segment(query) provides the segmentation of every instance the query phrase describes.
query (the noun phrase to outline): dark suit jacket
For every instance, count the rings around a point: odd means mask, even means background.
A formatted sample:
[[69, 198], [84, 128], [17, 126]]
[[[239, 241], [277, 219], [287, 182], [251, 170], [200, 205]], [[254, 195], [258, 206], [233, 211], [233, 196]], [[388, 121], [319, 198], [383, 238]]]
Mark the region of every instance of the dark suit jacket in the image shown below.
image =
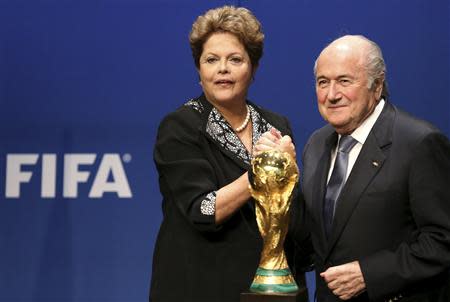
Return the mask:
[[365, 142], [338, 200], [331, 233], [327, 241], [324, 232], [322, 210], [327, 177], [330, 166], [331, 150], [335, 147], [338, 136], [332, 127], [328, 125], [316, 131], [305, 146], [303, 154], [303, 188], [315, 252], [316, 276], [318, 301], [338, 301], [318, 274], [330, 267], [358, 260], [368, 289], [356, 301], [381, 301], [403, 297], [401, 301], [450, 301], [448, 294], [450, 258], [450, 147], [448, 139], [434, 127], [409, 115], [387, 102]]
[[[239, 293], [248, 291], [259, 263], [262, 244], [262, 240], [257, 227], [254, 209], [254, 200], [250, 200], [222, 225], [216, 225], [214, 215], [202, 215], [200, 209], [200, 203], [210, 191], [214, 191], [230, 183], [245, 173], [249, 166], [239, 155], [223, 145], [223, 132], [217, 132], [218, 137], [211, 133], [215, 131], [211, 118], [212, 105], [202, 96], [198, 99], [192, 100], [164, 118], [159, 127], [154, 157], [159, 176], [160, 189], [163, 197], [163, 220], [158, 236], [154, 252], [150, 300], [156, 302], [179, 301], [192, 302], [205, 301], [224, 302], [239, 301]], [[258, 121], [252, 120], [253, 127], [265, 132], [269, 124], [286, 134], [292, 134], [287, 119], [252, 105], [262, 118]], [[303, 237], [297, 231], [306, 231], [296, 219], [299, 213], [298, 208], [300, 202], [292, 202], [291, 225], [290, 234]], [[289, 253], [295, 245], [288, 238], [285, 244], [290, 246]], [[289, 256], [290, 263], [296, 260]]]

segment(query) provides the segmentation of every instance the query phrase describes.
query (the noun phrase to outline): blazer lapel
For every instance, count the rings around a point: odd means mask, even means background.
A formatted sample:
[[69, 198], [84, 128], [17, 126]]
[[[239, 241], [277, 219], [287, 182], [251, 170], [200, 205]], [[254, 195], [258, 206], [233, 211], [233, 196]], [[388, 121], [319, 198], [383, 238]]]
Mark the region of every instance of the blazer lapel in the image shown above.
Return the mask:
[[229, 158], [240, 167], [245, 170], [247, 170], [250, 168], [250, 164], [245, 161], [241, 158], [236, 155], [236, 153], [235, 153], [230, 150], [226, 148], [215, 139], [208, 134], [204, 129], [201, 129], [201, 131], [206, 137], [209, 140], [214, 144], [215, 144], [220, 151]]
[[387, 157], [385, 147], [391, 144], [392, 140], [391, 134], [392, 128], [392, 124], [395, 114], [392, 105], [386, 102], [384, 109], [366, 140], [360, 153], [355, 163], [344, 187], [338, 199], [330, 237], [328, 242], [327, 257], [331, 252], [364, 192], [383, 165]]
[[[227, 122], [219, 112], [208, 102], [203, 95], [200, 99], [205, 109], [203, 115], [203, 124], [200, 130], [202, 134], [206, 136], [208, 140], [214, 143], [221, 152], [242, 168], [246, 170], [250, 168], [251, 155], [245, 148], [245, 147], [238, 137], [231, 129]], [[253, 133], [252, 134], [253, 145], [263, 133], [269, 130], [273, 127], [270, 121], [267, 120], [262, 111], [260, 111], [258, 107], [250, 102], [248, 102], [250, 110]], [[283, 133], [287, 133], [285, 127], [278, 127], [277, 129]]]
[[[222, 125], [226, 122], [218, 121], [217, 118], [223, 119], [221, 115], [219, 116], [213, 114], [212, 111], [216, 109], [207, 101], [205, 96], [203, 94], [197, 99], [201, 104], [202, 109], [201, 114], [202, 124], [199, 129], [199, 132], [207, 138], [211, 142], [225, 155], [241, 168], [247, 171], [250, 167], [250, 164], [244, 157], [241, 150], [240, 152], [237, 146], [233, 146], [233, 151], [229, 146], [227, 149], [227, 143], [224, 136], [228, 139], [231, 137], [231, 133], [226, 133], [228, 130], [225, 125]], [[236, 145], [238, 143], [242, 144], [241, 142], [236, 141]]]

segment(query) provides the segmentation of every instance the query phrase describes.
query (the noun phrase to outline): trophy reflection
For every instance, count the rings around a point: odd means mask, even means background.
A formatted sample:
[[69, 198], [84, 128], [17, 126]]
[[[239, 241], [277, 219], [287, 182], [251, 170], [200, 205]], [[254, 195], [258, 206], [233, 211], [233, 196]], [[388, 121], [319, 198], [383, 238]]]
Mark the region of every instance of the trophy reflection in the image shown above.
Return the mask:
[[263, 248], [259, 265], [249, 291], [265, 294], [284, 294], [298, 292], [298, 287], [294, 279], [288, 266], [284, 250], [284, 241], [288, 230], [289, 220], [289, 209], [292, 192], [298, 180], [298, 168], [294, 159], [287, 153], [274, 150], [262, 152], [252, 160], [252, 169], [250, 177], [250, 188], [251, 194], [256, 201], [256, 216], [258, 227], [263, 239]]

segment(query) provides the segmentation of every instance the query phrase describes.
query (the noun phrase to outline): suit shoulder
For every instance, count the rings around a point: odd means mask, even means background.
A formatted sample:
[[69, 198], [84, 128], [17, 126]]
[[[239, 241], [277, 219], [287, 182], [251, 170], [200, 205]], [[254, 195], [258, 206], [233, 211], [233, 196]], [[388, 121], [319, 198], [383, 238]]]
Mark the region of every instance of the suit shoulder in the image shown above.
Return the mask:
[[319, 150], [321, 150], [326, 146], [327, 142], [335, 131], [331, 125], [328, 124], [318, 129], [313, 132], [308, 139], [303, 149], [302, 156], [304, 160], [309, 156], [314, 153], [315, 153]]
[[310, 136], [307, 142], [307, 146], [309, 144], [320, 144], [324, 143], [329, 136], [335, 131], [331, 125], [327, 124], [321, 128], [315, 130]]
[[443, 135], [441, 131], [436, 127], [429, 122], [414, 116], [409, 113], [404, 111], [401, 109], [396, 108], [396, 114], [397, 116], [394, 128], [394, 135], [405, 139], [421, 141], [423, 138], [433, 134]]

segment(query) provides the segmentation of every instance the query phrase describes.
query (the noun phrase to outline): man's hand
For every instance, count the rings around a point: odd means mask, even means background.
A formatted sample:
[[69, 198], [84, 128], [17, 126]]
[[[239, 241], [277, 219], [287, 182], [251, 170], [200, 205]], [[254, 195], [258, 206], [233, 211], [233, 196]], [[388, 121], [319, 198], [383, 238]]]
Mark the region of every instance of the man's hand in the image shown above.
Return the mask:
[[339, 266], [329, 267], [326, 271], [321, 273], [320, 275], [324, 280], [331, 291], [342, 300], [347, 300], [356, 296], [366, 290], [366, 286], [361, 270], [358, 260], [353, 262], [347, 263]]
[[262, 135], [256, 144], [253, 151], [253, 155], [255, 156], [264, 151], [277, 150], [289, 153], [295, 160], [296, 156], [295, 147], [291, 139], [288, 135], [282, 136], [280, 132], [274, 128], [270, 128], [272, 129]]

